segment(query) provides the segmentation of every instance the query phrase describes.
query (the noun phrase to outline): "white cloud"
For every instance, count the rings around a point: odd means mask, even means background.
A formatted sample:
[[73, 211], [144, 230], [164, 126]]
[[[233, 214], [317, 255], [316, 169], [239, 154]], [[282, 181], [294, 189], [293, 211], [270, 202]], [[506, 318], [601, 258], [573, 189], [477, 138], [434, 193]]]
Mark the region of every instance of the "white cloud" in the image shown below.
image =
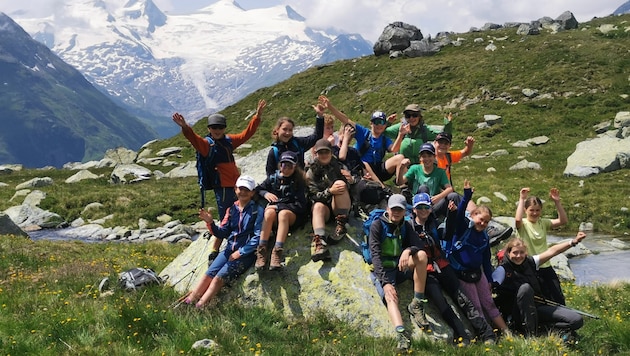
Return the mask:
[[[306, 18], [309, 25], [315, 27], [333, 27], [350, 33], [360, 33], [367, 41], [375, 42], [388, 24], [397, 21], [402, 21], [418, 27], [425, 36], [442, 31], [466, 32], [472, 27], [481, 27], [488, 22], [502, 24], [506, 22], [528, 22], [546, 16], [555, 18], [565, 11], [571, 11], [579, 22], [589, 21], [593, 16], [601, 17], [609, 15], [618, 7], [623, 4], [625, 0], [531, 0], [527, 1], [483, 0], [346, 0], [235, 0], [245, 9], [276, 5], [289, 5]], [[20, 9], [26, 9], [41, 13], [47, 11], [51, 13], [63, 9], [63, 0], [23, 0], [19, 1], [1, 1], [0, 10], [7, 13]], [[165, 12], [178, 13], [187, 12], [210, 5], [218, 0], [152, 0]]]

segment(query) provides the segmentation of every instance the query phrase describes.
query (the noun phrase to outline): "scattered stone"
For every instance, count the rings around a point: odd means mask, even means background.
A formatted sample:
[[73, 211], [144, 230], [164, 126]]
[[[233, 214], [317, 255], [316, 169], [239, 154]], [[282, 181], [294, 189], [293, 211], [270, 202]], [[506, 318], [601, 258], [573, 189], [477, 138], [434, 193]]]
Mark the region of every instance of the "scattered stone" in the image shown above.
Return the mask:
[[496, 150], [491, 153], [490, 154], [491, 157], [495, 157], [509, 155], [509, 152], [507, 150], [503, 149], [500, 149]]
[[498, 115], [491, 114], [488, 114], [484, 115], [484, 122], [490, 126], [494, 126], [493, 125], [502, 123], [502, 117]]
[[478, 198], [476, 202], [477, 205], [484, 205], [491, 204], [492, 202], [492, 201], [489, 197], [483, 196], [482, 196]]
[[489, 173], [494, 173], [496, 172], [496, 168], [492, 167], [488, 167], [486, 171]]
[[104, 207], [105, 206], [101, 203], [97, 202], [95, 202], [87, 204], [81, 212], [80, 215], [82, 215], [89, 211], [98, 210]]
[[156, 153], [156, 156], [160, 157], [164, 157], [169, 156], [175, 154], [177, 154], [181, 152], [183, 148], [181, 147], [168, 147], [161, 150]]
[[527, 142], [535, 146], [542, 145], [548, 143], [550, 139], [546, 136], [536, 136], [538, 137], [531, 138], [527, 140]]
[[15, 190], [18, 190], [30, 188], [35, 188], [49, 186], [53, 184], [54, 184], [54, 182], [52, 178], [48, 177], [37, 177], [25, 182], [24, 182], [20, 184], [15, 187]]
[[494, 196], [500, 199], [505, 202], [509, 201], [508, 200], [508, 198], [503, 194], [499, 192], [493, 192]]
[[80, 170], [80, 171], [69, 177], [65, 180], [65, 183], [72, 184], [70, 183], [74, 183], [87, 179], [97, 179], [100, 177], [99, 176], [93, 173], [92, 173], [88, 170]]

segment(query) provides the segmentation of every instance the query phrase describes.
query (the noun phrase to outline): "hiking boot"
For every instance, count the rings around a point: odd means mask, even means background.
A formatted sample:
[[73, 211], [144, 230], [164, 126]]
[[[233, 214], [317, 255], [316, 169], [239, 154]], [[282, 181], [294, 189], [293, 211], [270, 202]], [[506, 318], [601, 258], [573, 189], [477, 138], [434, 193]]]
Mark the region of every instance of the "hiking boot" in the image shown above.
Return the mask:
[[398, 351], [405, 352], [409, 349], [411, 341], [409, 337], [406, 335], [404, 331], [400, 332], [397, 332], [397, 347], [396, 347]]
[[282, 264], [283, 256], [283, 248], [275, 247], [272, 250], [270, 261], [269, 269], [270, 271], [277, 270], [281, 269], [282, 267], [281, 262]]
[[213, 251], [215, 252], [211, 252], [208, 256], [208, 266], [209, 268], [217, 257], [219, 253], [218, 251]]
[[419, 300], [414, 298], [407, 308], [417, 326], [423, 329], [429, 328], [430, 324], [426, 318], [424, 307], [427, 302], [426, 300]]
[[315, 262], [322, 260], [330, 260], [330, 252], [328, 251], [324, 241], [319, 235], [314, 235], [312, 242], [314, 249], [310, 259]]
[[346, 235], [347, 231], [346, 224], [348, 222], [348, 218], [347, 215], [337, 215], [335, 218], [336, 222], [336, 226], [335, 233], [331, 236], [329, 237], [328, 242], [332, 244], [335, 244], [342, 240]]
[[491, 247], [495, 246], [512, 235], [513, 228], [505, 225], [493, 219], [491, 219], [488, 224], [486, 231], [489, 238], [489, 243]]
[[265, 245], [258, 245], [257, 250], [256, 248], [256, 253], [255, 270], [258, 271], [262, 270], [265, 266], [267, 261], [267, 246]]

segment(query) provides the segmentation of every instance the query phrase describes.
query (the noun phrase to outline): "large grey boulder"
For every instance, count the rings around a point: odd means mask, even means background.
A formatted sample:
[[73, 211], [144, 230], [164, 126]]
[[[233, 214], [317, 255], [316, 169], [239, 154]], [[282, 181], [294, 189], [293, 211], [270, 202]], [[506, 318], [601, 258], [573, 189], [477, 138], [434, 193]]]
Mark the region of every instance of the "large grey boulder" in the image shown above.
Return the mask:
[[13, 235], [18, 236], [29, 237], [29, 235], [25, 232], [6, 214], [0, 212], [0, 235]]
[[379, 38], [373, 47], [374, 53], [376, 56], [388, 54], [392, 51], [402, 51], [410, 46], [411, 41], [419, 41], [423, 39], [423, 36], [420, 30], [415, 26], [401, 22], [395, 22], [386, 26]]
[[63, 218], [57, 214], [44, 210], [36, 206], [25, 204], [8, 208], [5, 212], [16, 224], [22, 228], [32, 229], [33, 228], [53, 228], [64, 224], [65, 222]]
[[596, 138], [581, 142], [576, 145], [576, 149], [567, 159], [567, 165], [564, 171], [564, 175], [568, 176], [585, 177], [596, 174], [605, 172], [609, 172], [623, 168], [630, 168], [629, 163], [627, 158], [630, 156], [630, 138], [620, 139], [611, 135], [603, 134]]
[[122, 183], [132, 183], [144, 180], [150, 179], [152, 172], [148, 169], [136, 164], [120, 164], [115, 167], [110, 176], [110, 182], [115, 184]]
[[53, 179], [49, 177], [37, 177], [30, 180], [17, 185], [14, 190], [18, 190], [32, 188], [43, 187], [51, 185], [54, 183]]
[[130, 149], [123, 147], [116, 147], [118, 148], [108, 149], [105, 154], [104, 157], [105, 160], [109, 160], [117, 164], [130, 164], [134, 162], [137, 156], [136, 152]]

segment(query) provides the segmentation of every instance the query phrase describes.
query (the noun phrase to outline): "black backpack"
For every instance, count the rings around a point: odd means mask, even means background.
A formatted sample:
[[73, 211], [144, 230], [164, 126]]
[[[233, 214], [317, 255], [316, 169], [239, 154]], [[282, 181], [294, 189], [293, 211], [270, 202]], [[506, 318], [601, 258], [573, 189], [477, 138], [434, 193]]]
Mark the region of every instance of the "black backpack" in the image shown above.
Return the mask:
[[119, 284], [120, 288], [126, 291], [134, 291], [141, 288], [145, 286], [154, 285], [159, 285], [163, 283], [163, 281], [152, 269], [148, 269], [138, 267], [122, 272], [119, 276]]

